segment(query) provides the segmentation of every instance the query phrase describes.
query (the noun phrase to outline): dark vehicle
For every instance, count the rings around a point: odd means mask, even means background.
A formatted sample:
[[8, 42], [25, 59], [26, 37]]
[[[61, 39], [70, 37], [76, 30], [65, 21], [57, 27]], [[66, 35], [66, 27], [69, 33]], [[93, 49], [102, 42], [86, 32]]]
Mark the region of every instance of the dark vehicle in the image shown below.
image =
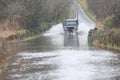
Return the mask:
[[78, 28], [78, 20], [76, 19], [66, 19], [63, 25], [64, 31], [66, 31], [70, 33], [77, 32]]

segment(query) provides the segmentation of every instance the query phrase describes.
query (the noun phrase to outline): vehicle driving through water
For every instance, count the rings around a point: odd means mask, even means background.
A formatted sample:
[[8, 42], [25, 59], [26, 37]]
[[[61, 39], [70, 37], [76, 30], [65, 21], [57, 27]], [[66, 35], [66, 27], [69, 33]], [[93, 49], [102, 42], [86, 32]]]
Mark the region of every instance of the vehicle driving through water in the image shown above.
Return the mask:
[[78, 19], [66, 19], [63, 25], [63, 27], [64, 31], [70, 34], [73, 33], [77, 33], [79, 22], [78, 24]]

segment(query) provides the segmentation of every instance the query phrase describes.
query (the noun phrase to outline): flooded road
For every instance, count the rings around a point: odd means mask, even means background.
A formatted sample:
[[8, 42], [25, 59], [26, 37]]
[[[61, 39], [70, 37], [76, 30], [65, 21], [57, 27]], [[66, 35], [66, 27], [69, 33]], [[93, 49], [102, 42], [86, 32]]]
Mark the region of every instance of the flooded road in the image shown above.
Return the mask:
[[79, 13], [80, 13], [79, 19], [80, 23], [78, 32], [80, 33], [77, 35], [64, 35], [63, 29], [61, 24], [54, 25], [51, 29], [44, 33], [44, 35], [40, 38], [26, 42], [16, 43], [18, 44], [13, 44], [13, 48], [17, 48], [16, 55], [12, 56], [12, 58], [9, 62], [8, 66], [4, 72], [3, 73], [3, 80], [120, 80], [120, 54], [95, 48], [91, 46], [88, 45], [88, 37], [87, 39], [89, 29], [94, 28], [94, 23], [88, 19], [80, 7]]

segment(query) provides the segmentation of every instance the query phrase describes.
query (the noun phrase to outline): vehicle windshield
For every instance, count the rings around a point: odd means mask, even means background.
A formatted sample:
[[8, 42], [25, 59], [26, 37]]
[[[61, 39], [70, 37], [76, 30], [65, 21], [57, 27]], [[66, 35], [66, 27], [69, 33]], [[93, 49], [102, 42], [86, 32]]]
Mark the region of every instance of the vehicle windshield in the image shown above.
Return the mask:
[[64, 25], [67, 26], [77, 26], [77, 22], [75, 21], [65, 21]]

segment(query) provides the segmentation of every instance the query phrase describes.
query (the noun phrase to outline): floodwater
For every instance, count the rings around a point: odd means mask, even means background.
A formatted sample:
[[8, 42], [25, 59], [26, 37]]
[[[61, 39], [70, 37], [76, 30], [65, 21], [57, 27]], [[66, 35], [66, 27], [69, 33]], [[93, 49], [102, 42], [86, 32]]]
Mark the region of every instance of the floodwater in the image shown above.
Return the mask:
[[15, 50], [16, 55], [12, 56], [12, 57], [8, 64], [8, 67], [3, 71], [2, 75], [3, 80], [120, 80], [120, 54], [118, 53], [113, 52], [99, 49], [92, 46], [88, 45], [88, 37], [87, 39], [89, 29], [94, 28], [95, 24], [87, 18], [80, 6], [79, 12], [80, 16], [79, 17], [80, 24], [79, 25], [78, 35], [72, 34], [74, 35], [64, 35], [63, 29], [62, 26], [63, 26], [61, 23], [53, 26], [51, 29], [44, 33], [44, 35], [40, 38], [25, 42], [22, 42], [11, 45], [11, 48]]

